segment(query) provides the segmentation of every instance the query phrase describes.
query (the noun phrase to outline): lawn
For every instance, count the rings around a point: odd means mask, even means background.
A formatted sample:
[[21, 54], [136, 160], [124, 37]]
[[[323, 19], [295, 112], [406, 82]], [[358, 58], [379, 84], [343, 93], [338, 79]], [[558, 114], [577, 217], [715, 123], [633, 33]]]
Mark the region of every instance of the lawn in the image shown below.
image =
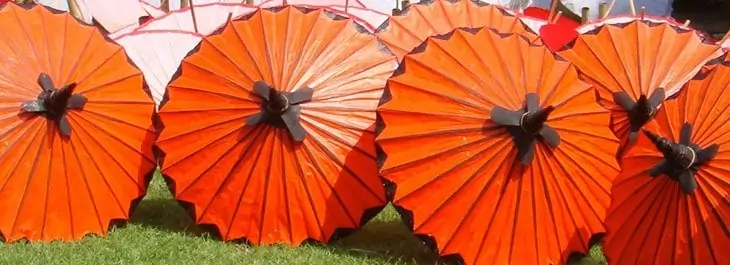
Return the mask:
[[[0, 264], [26, 265], [143, 265], [166, 265], [170, 264], [183, 265], [243, 264], [248, 265], [268, 264], [337, 265], [361, 265], [436, 264], [436, 257], [417, 242], [400, 221], [396, 212], [390, 206], [360, 231], [352, 236], [331, 245], [307, 245], [297, 248], [276, 246], [255, 248], [217, 241], [204, 236], [197, 230], [180, 206], [174, 201], [161, 178], [156, 176], [151, 184], [147, 197], [141, 202], [128, 225], [112, 230], [106, 238], [88, 237], [77, 243], [23, 243], [0, 245]], [[580, 264], [605, 264], [587, 258]], [[593, 254], [595, 260], [602, 260], [599, 249], [594, 249]]]

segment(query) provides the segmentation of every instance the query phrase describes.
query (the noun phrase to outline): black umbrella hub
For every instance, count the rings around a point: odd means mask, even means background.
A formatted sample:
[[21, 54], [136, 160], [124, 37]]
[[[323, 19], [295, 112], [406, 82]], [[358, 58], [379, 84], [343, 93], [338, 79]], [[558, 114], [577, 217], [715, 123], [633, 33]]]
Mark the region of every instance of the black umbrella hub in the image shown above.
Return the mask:
[[287, 130], [295, 141], [302, 142], [306, 136], [306, 132], [300, 121], [301, 108], [300, 104], [311, 100], [314, 92], [312, 88], [307, 87], [295, 90], [294, 92], [284, 92], [280, 91], [263, 81], [256, 81], [253, 86], [253, 91], [261, 100], [261, 105], [260, 112], [247, 118], [246, 125], [251, 126], [264, 123], [277, 128], [282, 128]]
[[509, 110], [500, 106], [495, 106], [491, 111], [491, 121], [498, 125], [505, 127], [510, 135], [517, 149], [517, 157], [523, 165], [529, 165], [534, 158], [536, 145], [541, 142], [546, 144], [551, 148], [556, 148], [560, 142], [560, 138], [558, 132], [546, 124], [550, 114], [554, 110], [553, 106], [540, 107], [538, 94], [530, 93], [525, 96], [525, 105], [522, 109], [516, 110]]
[[69, 109], [83, 109], [87, 101], [86, 97], [82, 95], [73, 93], [76, 86], [75, 82], [60, 88], [55, 87], [53, 82], [49, 75], [45, 73], [41, 73], [38, 78], [38, 83], [41, 89], [41, 91], [35, 100], [29, 100], [22, 103], [20, 108], [22, 112], [41, 114], [49, 120], [54, 121], [59, 132], [63, 136], [67, 137], [71, 135], [71, 127], [66, 116]]
[[664, 175], [679, 183], [681, 190], [686, 194], [692, 194], [698, 187], [695, 176], [701, 165], [710, 161], [718, 154], [718, 144], [713, 144], [703, 149], [698, 145], [691, 142], [692, 124], [685, 123], [682, 128], [680, 134], [680, 141], [676, 143], [647, 130], [643, 130], [645, 134], [662, 154], [664, 159], [649, 170], [649, 176], [654, 177]]
[[626, 92], [622, 91], [613, 93], [613, 101], [617, 104], [626, 112], [630, 124], [629, 133], [629, 138], [630, 142], [635, 141], [636, 137], [643, 126], [654, 118], [658, 110], [658, 108], [665, 98], [665, 93], [663, 88], [658, 88], [648, 97], [642, 94], [635, 102]]

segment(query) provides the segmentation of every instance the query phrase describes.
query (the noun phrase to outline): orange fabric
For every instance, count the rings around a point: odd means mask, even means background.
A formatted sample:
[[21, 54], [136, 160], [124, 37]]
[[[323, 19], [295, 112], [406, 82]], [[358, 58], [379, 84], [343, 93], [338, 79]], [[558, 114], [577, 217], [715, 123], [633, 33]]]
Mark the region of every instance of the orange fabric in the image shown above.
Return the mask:
[[[173, 188], [176, 199], [193, 205], [195, 222], [215, 225], [224, 240], [246, 239], [255, 246], [278, 243], [297, 245], [309, 238], [319, 241], [329, 241], [337, 228], [358, 228], [368, 209], [383, 207], [386, 203], [384, 190], [377, 173], [374, 144], [375, 110], [387, 79], [398, 64], [395, 57], [382, 51], [375, 37], [358, 31], [350, 19], [332, 19], [325, 11], [286, 7], [282, 9], [262, 9], [244, 20], [230, 22], [221, 32], [203, 39], [196, 52], [182, 61], [181, 74], [168, 85], [169, 101], [159, 109], [165, 127], [157, 143], [166, 155], [161, 171], [174, 182]], [[245, 126], [245, 119], [259, 112], [261, 101], [253, 92], [253, 83], [262, 80], [283, 91], [294, 91], [306, 87], [314, 89], [313, 100], [301, 104], [301, 124], [308, 133], [303, 143], [295, 143], [287, 131], [264, 124]]]
[[622, 159], [623, 170], [616, 179], [612, 192], [612, 202], [606, 222], [608, 232], [604, 246], [605, 253], [610, 260], [610, 264], [702, 264], [713, 265], [730, 264], [730, 253], [726, 250], [730, 243], [730, 176], [727, 172], [730, 168], [730, 125], [725, 108], [730, 102], [730, 67], [726, 63], [714, 69], [706, 78], [689, 81], [688, 87], [679, 93], [677, 99], [667, 100], [655, 119], [659, 126], [653, 132], [674, 142], [678, 142], [680, 129], [685, 122], [694, 125], [691, 141], [703, 148], [717, 143], [720, 147], [716, 157], [708, 163], [700, 166], [695, 178], [699, 188], [692, 194], [684, 195], [677, 182], [664, 175], [653, 178], [647, 175], [647, 171], [663, 160], [663, 156], [643, 133], [635, 145]]
[[412, 4], [405, 13], [390, 17], [387, 22], [387, 26], [378, 33], [379, 38], [401, 61], [404, 56], [423, 42], [427, 37], [447, 33], [457, 28], [464, 27], [470, 28], [487, 27], [493, 28], [506, 33], [513, 32], [526, 35], [532, 40], [539, 40], [538, 36], [534, 33], [517, 17], [508, 13], [501, 7], [494, 5], [467, 0], [450, 1], [446, 0], [436, 0], [432, 2]]
[[[446, 37], [427, 38], [425, 50], [406, 56], [398, 73], [388, 81], [388, 100], [377, 108], [384, 127], [375, 140], [387, 157], [381, 167], [381, 176], [397, 185], [394, 204], [412, 212], [412, 227], [416, 234], [433, 235], [440, 255], [460, 254], [467, 264], [557, 264], [572, 251], [585, 251], [591, 234], [603, 231], [602, 221], [609, 202], [609, 191], [612, 180], [619, 169], [614, 155], [619, 142], [608, 128], [610, 113], [596, 103], [593, 88], [579, 80], [576, 70], [567, 62], [557, 59], [546, 47], [530, 44], [526, 37], [515, 34], [500, 34], [491, 29], [481, 27], [475, 34], [461, 28]], [[559, 132], [562, 142], [554, 151], [542, 143], [537, 144], [535, 158], [528, 167], [515, 162], [516, 149], [509, 134], [490, 120], [490, 110], [496, 106], [516, 110], [523, 108], [525, 93], [538, 93], [543, 107], [553, 105], [555, 109], [546, 123]]]
[[677, 93], [687, 81], [697, 73], [707, 61], [721, 54], [720, 46], [703, 42], [697, 32], [683, 30], [669, 24], [649, 25], [653, 22], [635, 20], [626, 24], [606, 24], [593, 31], [580, 35], [572, 46], [557, 52], [561, 56], [575, 65], [581, 73], [582, 78], [596, 87], [602, 105], [612, 111], [612, 129], [625, 146], [629, 128], [626, 112], [613, 102], [612, 92], [625, 91], [635, 101], [642, 95], [650, 96], [657, 88], [664, 88], [667, 98]]
[[[81, 25], [67, 13], [54, 14], [40, 5], [25, 9], [14, 4], [9, 4], [0, 9], [0, 25], [6, 25], [0, 33], [0, 88], [2, 92], [0, 115], [0, 142], [4, 143], [0, 149], [0, 232], [7, 241], [16, 241], [25, 238], [32, 241], [77, 240], [88, 234], [106, 234], [111, 221], [129, 219], [132, 203], [145, 195], [148, 178], [157, 165], [152, 153], [155, 133], [151, 119], [154, 111], [154, 103], [144, 90], [142, 73], [129, 63], [122, 48], [106, 40], [94, 27]], [[58, 88], [76, 82], [75, 94], [85, 96], [88, 100], [83, 109], [68, 110], [67, 118], [73, 131], [70, 138], [61, 138], [54, 121], [50, 121], [40, 114], [30, 113], [19, 114], [19, 107], [24, 101], [36, 99], [41, 91], [37, 79], [40, 73], [47, 73]]]

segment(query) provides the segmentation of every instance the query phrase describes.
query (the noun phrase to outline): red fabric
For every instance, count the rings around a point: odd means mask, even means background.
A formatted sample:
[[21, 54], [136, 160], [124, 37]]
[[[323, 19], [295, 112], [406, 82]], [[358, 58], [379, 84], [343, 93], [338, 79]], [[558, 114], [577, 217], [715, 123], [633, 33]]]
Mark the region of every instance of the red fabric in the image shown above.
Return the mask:
[[[549, 23], [542, 26], [539, 31], [539, 34], [542, 39], [544, 44], [552, 51], [556, 51], [574, 40], [578, 35], [577, 31], [574, 29], [581, 25], [579, 22], [574, 21], [567, 17], [561, 16], [554, 25]], [[523, 15], [547, 21], [550, 15], [550, 10], [534, 7], [530, 7], [524, 10]]]

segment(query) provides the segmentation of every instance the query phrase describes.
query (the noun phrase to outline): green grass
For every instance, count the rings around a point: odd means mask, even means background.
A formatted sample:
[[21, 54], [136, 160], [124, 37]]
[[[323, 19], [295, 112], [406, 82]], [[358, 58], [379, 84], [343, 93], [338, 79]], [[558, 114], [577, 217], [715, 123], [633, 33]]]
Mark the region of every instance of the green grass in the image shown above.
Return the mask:
[[[0, 264], [25, 265], [137, 265], [166, 265], [170, 264], [183, 265], [239, 264], [254, 265], [264, 264], [341, 265], [356, 264], [360, 265], [437, 264], [436, 256], [420, 245], [401, 222], [396, 212], [389, 207], [356, 234], [331, 245], [306, 245], [296, 248], [278, 246], [268, 247], [252, 247], [217, 241], [200, 233], [179, 205], [173, 201], [170, 194], [161, 178], [156, 176], [151, 185], [147, 197], [140, 203], [129, 224], [122, 228], [116, 228], [103, 238], [91, 236], [77, 243], [21, 243], [0, 245]], [[603, 260], [599, 248], [595, 248], [591, 251], [596, 260]], [[606, 264], [587, 257], [581, 264]]]

